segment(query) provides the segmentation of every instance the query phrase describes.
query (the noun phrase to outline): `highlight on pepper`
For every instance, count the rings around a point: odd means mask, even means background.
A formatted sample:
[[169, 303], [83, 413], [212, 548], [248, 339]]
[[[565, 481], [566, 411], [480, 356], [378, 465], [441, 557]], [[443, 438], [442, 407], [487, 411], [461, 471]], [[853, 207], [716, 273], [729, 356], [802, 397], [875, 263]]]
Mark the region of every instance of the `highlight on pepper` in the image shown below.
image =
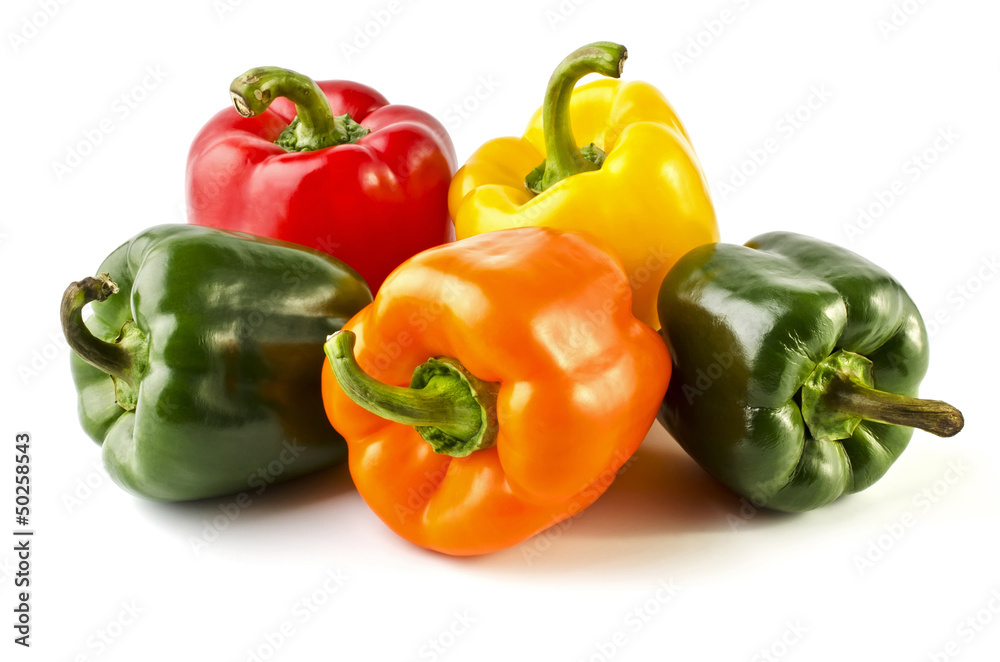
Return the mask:
[[[792, 513], [814, 509], [875, 484], [906, 449], [914, 428], [949, 437], [964, 427], [963, 414], [949, 403], [917, 397], [929, 362], [928, 337], [919, 310], [900, 283], [884, 270], [845, 248], [789, 232], [766, 233], [740, 246], [721, 242], [707, 182], [688, 134], [664, 95], [649, 83], [620, 80], [628, 53], [620, 43], [596, 42], [575, 50], [557, 65], [522, 136], [486, 141], [455, 174], [455, 147], [439, 121], [419, 109], [391, 104], [371, 87], [345, 80], [318, 81], [281, 67], [254, 67], [231, 81], [231, 106], [212, 117], [192, 142], [185, 175], [189, 225], [159, 226], [141, 232], [107, 256], [94, 276], [71, 283], [63, 294], [60, 312], [84, 432], [100, 445], [104, 464], [115, 483], [137, 496], [160, 501], [193, 500], [238, 492], [276, 460], [282, 468], [272, 479], [286, 481], [347, 459], [353, 483], [376, 516], [405, 541], [449, 555], [477, 555], [509, 548], [593, 505], [643, 441], [657, 417], [699, 466], [755, 505]], [[588, 73], [602, 76], [578, 87]]]
[[348, 442], [350, 475], [368, 505], [395, 533], [420, 546], [454, 555], [482, 554], [510, 547], [588, 507], [601, 495], [650, 430], [670, 376], [670, 362], [663, 339], [631, 313], [631, 293], [620, 262], [602, 241], [584, 234], [530, 227], [487, 233], [424, 251], [405, 263], [388, 278], [374, 300], [327, 341], [322, 390], [329, 420]]
[[[495, 230], [527, 226], [539, 226], [586, 232], [607, 241], [623, 262], [633, 297], [633, 313], [655, 329], [660, 327], [656, 312], [658, 287], [673, 264], [692, 247], [720, 240], [708, 185], [687, 132], [664, 96], [652, 85], [639, 81], [619, 81], [627, 54], [624, 46], [610, 42], [595, 42], [574, 51], [558, 65], [549, 80], [541, 108], [532, 116], [522, 137], [501, 137], [484, 143], [456, 174], [449, 188], [449, 209], [459, 239]], [[606, 77], [577, 87], [578, 80], [594, 72]]]
[[251, 69], [232, 81], [229, 92], [234, 106], [218, 112], [195, 137], [189, 152], [185, 183], [189, 223], [251, 233], [305, 245], [332, 254], [359, 272], [374, 293], [390, 271], [417, 252], [452, 240], [453, 232], [447, 209], [447, 192], [456, 161], [453, 143], [441, 123], [427, 112], [408, 106], [393, 104], [375, 90], [363, 84], [343, 80], [317, 81], [292, 70], [270, 66]]
[[[285, 242], [190, 225], [164, 225], [145, 230], [112, 252], [99, 267], [99, 275], [69, 284], [61, 303], [62, 328], [71, 351], [70, 364], [78, 395], [79, 420], [86, 434], [101, 446], [102, 461], [112, 479], [124, 490], [154, 501], [179, 501], [226, 495], [247, 489], [250, 478], [292, 451], [295, 459], [270, 478], [281, 482], [338, 463], [347, 455], [344, 441], [326, 421], [320, 394], [321, 347], [325, 337], [372, 300], [360, 275], [328, 254]], [[85, 322], [81, 313], [88, 304], [94, 312]]]
[[675, 372], [658, 418], [687, 453], [718, 480], [757, 505], [788, 512], [812, 510], [845, 495], [866, 489], [881, 478], [905, 450], [915, 427], [943, 437], [957, 434], [965, 424], [961, 413], [948, 403], [917, 398], [918, 387], [928, 368], [928, 336], [917, 308], [900, 283], [881, 268], [845, 248], [794, 233], [772, 231], [743, 245], [720, 244], [697, 247], [680, 260], [664, 281], [660, 291], [661, 332], [670, 349]]

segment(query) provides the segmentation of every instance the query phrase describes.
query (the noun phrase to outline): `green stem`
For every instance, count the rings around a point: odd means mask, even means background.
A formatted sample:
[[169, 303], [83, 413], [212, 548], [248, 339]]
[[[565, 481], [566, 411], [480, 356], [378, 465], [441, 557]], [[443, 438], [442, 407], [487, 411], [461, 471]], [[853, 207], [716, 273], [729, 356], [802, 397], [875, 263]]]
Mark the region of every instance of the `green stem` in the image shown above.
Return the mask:
[[576, 144], [570, 120], [570, 103], [575, 85], [584, 75], [595, 73], [619, 79], [628, 52], [624, 46], [610, 42], [595, 42], [573, 52], [558, 65], [549, 80], [542, 109], [546, 160], [526, 178], [527, 187], [535, 193], [542, 192], [561, 180], [576, 174], [599, 169], [604, 154], [594, 146], [586, 146], [583, 154]]
[[115, 378], [123, 381], [131, 387], [135, 386], [132, 376], [132, 354], [119, 343], [108, 343], [97, 338], [89, 331], [82, 318], [82, 310], [88, 303], [104, 301], [112, 295], [118, 292], [118, 287], [105, 272], [95, 277], [90, 277], [70, 284], [64, 293], [61, 305], [61, 323], [66, 340], [72, 350], [84, 361]]
[[237, 111], [244, 117], [253, 117], [262, 114], [277, 97], [285, 97], [295, 104], [297, 116], [275, 142], [289, 151], [312, 151], [332, 146], [353, 143], [369, 132], [351, 119], [349, 115], [334, 116], [326, 96], [317, 83], [308, 77], [293, 71], [277, 67], [260, 67], [249, 70], [235, 79], [231, 84], [230, 93]]
[[949, 437], [958, 433], [965, 423], [961, 412], [951, 405], [941, 401], [920, 399], [886, 392], [874, 388], [872, 362], [862, 355], [841, 350], [832, 354], [818, 364], [806, 380], [801, 390], [801, 410], [803, 418], [813, 438], [823, 441], [832, 441], [850, 437], [862, 420], [917, 428], [942, 437]]
[[921, 429], [940, 437], [952, 437], [964, 427], [964, 418], [960, 411], [944, 401], [913, 398], [880, 391], [857, 382], [844, 375], [840, 375], [830, 383], [828, 393], [833, 404], [845, 414], [866, 420]]
[[430, 359], [415, 370], [408, 388], [385, 384], [374, 379], [361, 368], [354, 355], [355, 335], [349, 331], [338, 331], [328, 338], [324, 348], [339, 386], [350, 399], [366, 410], [385, 419], [413, 427], [437, 452], [455, 457], [464, 457], [475, 451], [493, 446], [497, 440], [496, 401], [499, 385], [480, 380], [466, 371], [462, 365], [453, 359]]

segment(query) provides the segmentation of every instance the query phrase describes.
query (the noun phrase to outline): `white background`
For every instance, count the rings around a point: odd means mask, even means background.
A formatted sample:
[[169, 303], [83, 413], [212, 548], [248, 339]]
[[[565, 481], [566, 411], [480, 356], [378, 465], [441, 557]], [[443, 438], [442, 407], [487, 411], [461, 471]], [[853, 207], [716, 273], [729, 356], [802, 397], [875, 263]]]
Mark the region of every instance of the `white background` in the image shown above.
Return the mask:
[[[997, 230], [999, 5], [985, 0], [797, 2], [786, 0], [675, 3], [578, 0], [497, 3], [361, 0], [350, 3], [247, 0], [170, 2], [5, 0], [2, 11], [4, 86], [0, 252], [7, 312], [2, 328], [3, 380], [0, 475], [4, 538], [12, 532], [14, 433], [33, 434], [32, 649], [13, 645], [13, 537], [0, 542], [0, 620], [5, 660], [178, 660], [319, 659], [582, 660], [995, 660], [1000, 649], [1000, 482], [996, 425]], [[234, 500], [163, 506], [134, 499], [110, 482], [99, 463], [99, 450], [78, 428], [66, 346], [59, 337], [57, 304], [65, 284], [92, 273], [108, 251], [150, 225], [183, 221], [183, 181], [188, 145], [203, 123], [228, 104], [229, 81], [250, 67], [274, 63], [315, 77], [363, 80], [395, 102], [423, 107], [446, 122], [462, 162], [489, 137], [519, 134], [541, 99], [549, 71], [574, 48], [595, 40], [617, 40], [630, 48], [624, 78], [649, 80], [665, 92], [689, 130], [714, 194], [723, 239], [739, 243], [770, 229], [794, 230], [841, 243], [884, 266], [906, 286], [931, 325], [932, 361], [922, 394], [951, 401], [966, 412], [967, 429], [951, 441], [917, 432], [907, 452], [876, 487], [800, 517], [755, 513], [701, 472], [657, 425], [627, 471], [583, 517], [513, 549], [481, 558], [455, 559], [417, 549], [389, 532], [356, 495], [343, 466], [263, 493], [199, 554], [191, 544]], [[879, 216], [859, 226], [857, 209], [881, 205]], [[73, 151], [87, 152], [69, 172], [56, 173]], [[751, 176], [732, 179], [741, 165]]]

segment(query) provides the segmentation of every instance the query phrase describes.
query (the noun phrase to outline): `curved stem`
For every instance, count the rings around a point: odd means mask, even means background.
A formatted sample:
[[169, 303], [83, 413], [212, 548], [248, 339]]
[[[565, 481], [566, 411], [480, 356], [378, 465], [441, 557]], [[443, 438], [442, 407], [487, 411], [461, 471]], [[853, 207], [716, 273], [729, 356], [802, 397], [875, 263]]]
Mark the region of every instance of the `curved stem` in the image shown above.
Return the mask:
[[262, 114], [277, 97], [285, 97], [295, 104], [297, 117], [276, 142], [289, 151], [312, 151], [331, 146], [355, 142], [369, 131], [352, 120], [348, 115], [334, 116], [327, 97], [317, 83], [308, 77], [293, 71], [277, 67], [258, 67], [248, 71], [232, 81], [230, 94], [237, 111], [244, 117], [253, 117]]
[[325, 348], [334, 375], [340, 387], [349, 398], [364, 409], [387, 420], [414, 427], [436, 452], [461, 458], [496, 443], [496, 397], [499, 385], [478, 380], [453, 359], [432, 359], [415, 369], [410, 388], [385, 384], [371, 377], [360, 367], [354, 355], [355, 335], [349, 331], [338, 331], [328, 338]]
[[864, 356], [843, 350], [839, 350], [818, 363], [803, 385], [801, 392], [801, 413], [814, 439], [825, 441], [841, 440], [850, 437], [862, 420], [919, 428], [938, 436], [949, 437], [958, 433], [965, 423], [961, 412], [951, 405], [941, 401], [920, 399], [881, 391], [874, 387], [872, 362]]
[[628, 52], [624, 46], [610, 42], [595, 42], [573, 52], [558, 65], [549, 80], [543, 104], [543, 124], [546, 158], [539, 181], [529, 181], [529, 187], [536, 192], [544, 191], [559, 181], [578, 173], [596, 170], [601, 165], [584, 157], [575, 142], [570, 119], [570, 103], [575, 85], [584, 75], [595, 73], [619, 79]]
[[929, 432], [940, 437], [952, 437], [964, 427], [964, 417], [958, 409], [943, 401], [914, 398], [885, 392], [866, 386], [845, 376], [841, 375], [830, 383], [828, 392], [837, 408], [846, 414], [870, 421], [913, 427]]
[[135, 387], [131, 373], [133, 362], [131, 353], [120, 344], [106, 342], [95, 337], [86, 326], [82, 318], [82, 310], [88, 303], [103, 301], [118, 292], [118, 286], [113, 282], [108, 274], [104, 273], [94, 277], [89, 277], [69, 285], [64, 293], [61, 305], [61, 324], [68, 344], [79, 357], [91, 365], [115, 378], [123, 381], [131, 387]]

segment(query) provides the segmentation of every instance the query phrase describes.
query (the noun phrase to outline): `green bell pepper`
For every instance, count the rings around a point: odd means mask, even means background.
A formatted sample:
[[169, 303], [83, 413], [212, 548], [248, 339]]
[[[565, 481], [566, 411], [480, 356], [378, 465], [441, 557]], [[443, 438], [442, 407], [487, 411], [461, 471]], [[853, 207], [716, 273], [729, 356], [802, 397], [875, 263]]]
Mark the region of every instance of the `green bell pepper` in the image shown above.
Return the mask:
[[[199, 226], [164, 225], [142, 232], [110, 254], [100, 267], [101, 275], [69, 285], [60, 308], [64, 332], [72, 350], [71, 367], [78, 393], [79, 418], [86, 433], [101, 445], [104, 464], [114, 481], [128, 491], [151, 500], [178, 501], [223, 495], [305, 474], [345, 459], [347, 447], [325, 417], [320, 386], [324, 340], [372, 300], [363, 279], [348, 266], [326, 254], [283, 242]], [[81, 310], [92, 301], [93, 315], [84, 323]]]
[[916, 399], [917, 389], [928, 367], [928, 341], [921, 315], [901, 285], [882, 269], [846, 249], [798, 234], [775, 232], [756, 237], [744, 246], [711, 243], [690, 251], [670, 270], [659, 291], [658, 308], [663, 334], [675, 367], [659, 418], [685, 451], [718, 480], [759, 506], [794, 512], [820, 507], [844, 494], [861, 491], [880, 479], [907, 446], [914, 426], [947, 437], [960, 431], [963, 421], [960, 412], [943, 402]]

